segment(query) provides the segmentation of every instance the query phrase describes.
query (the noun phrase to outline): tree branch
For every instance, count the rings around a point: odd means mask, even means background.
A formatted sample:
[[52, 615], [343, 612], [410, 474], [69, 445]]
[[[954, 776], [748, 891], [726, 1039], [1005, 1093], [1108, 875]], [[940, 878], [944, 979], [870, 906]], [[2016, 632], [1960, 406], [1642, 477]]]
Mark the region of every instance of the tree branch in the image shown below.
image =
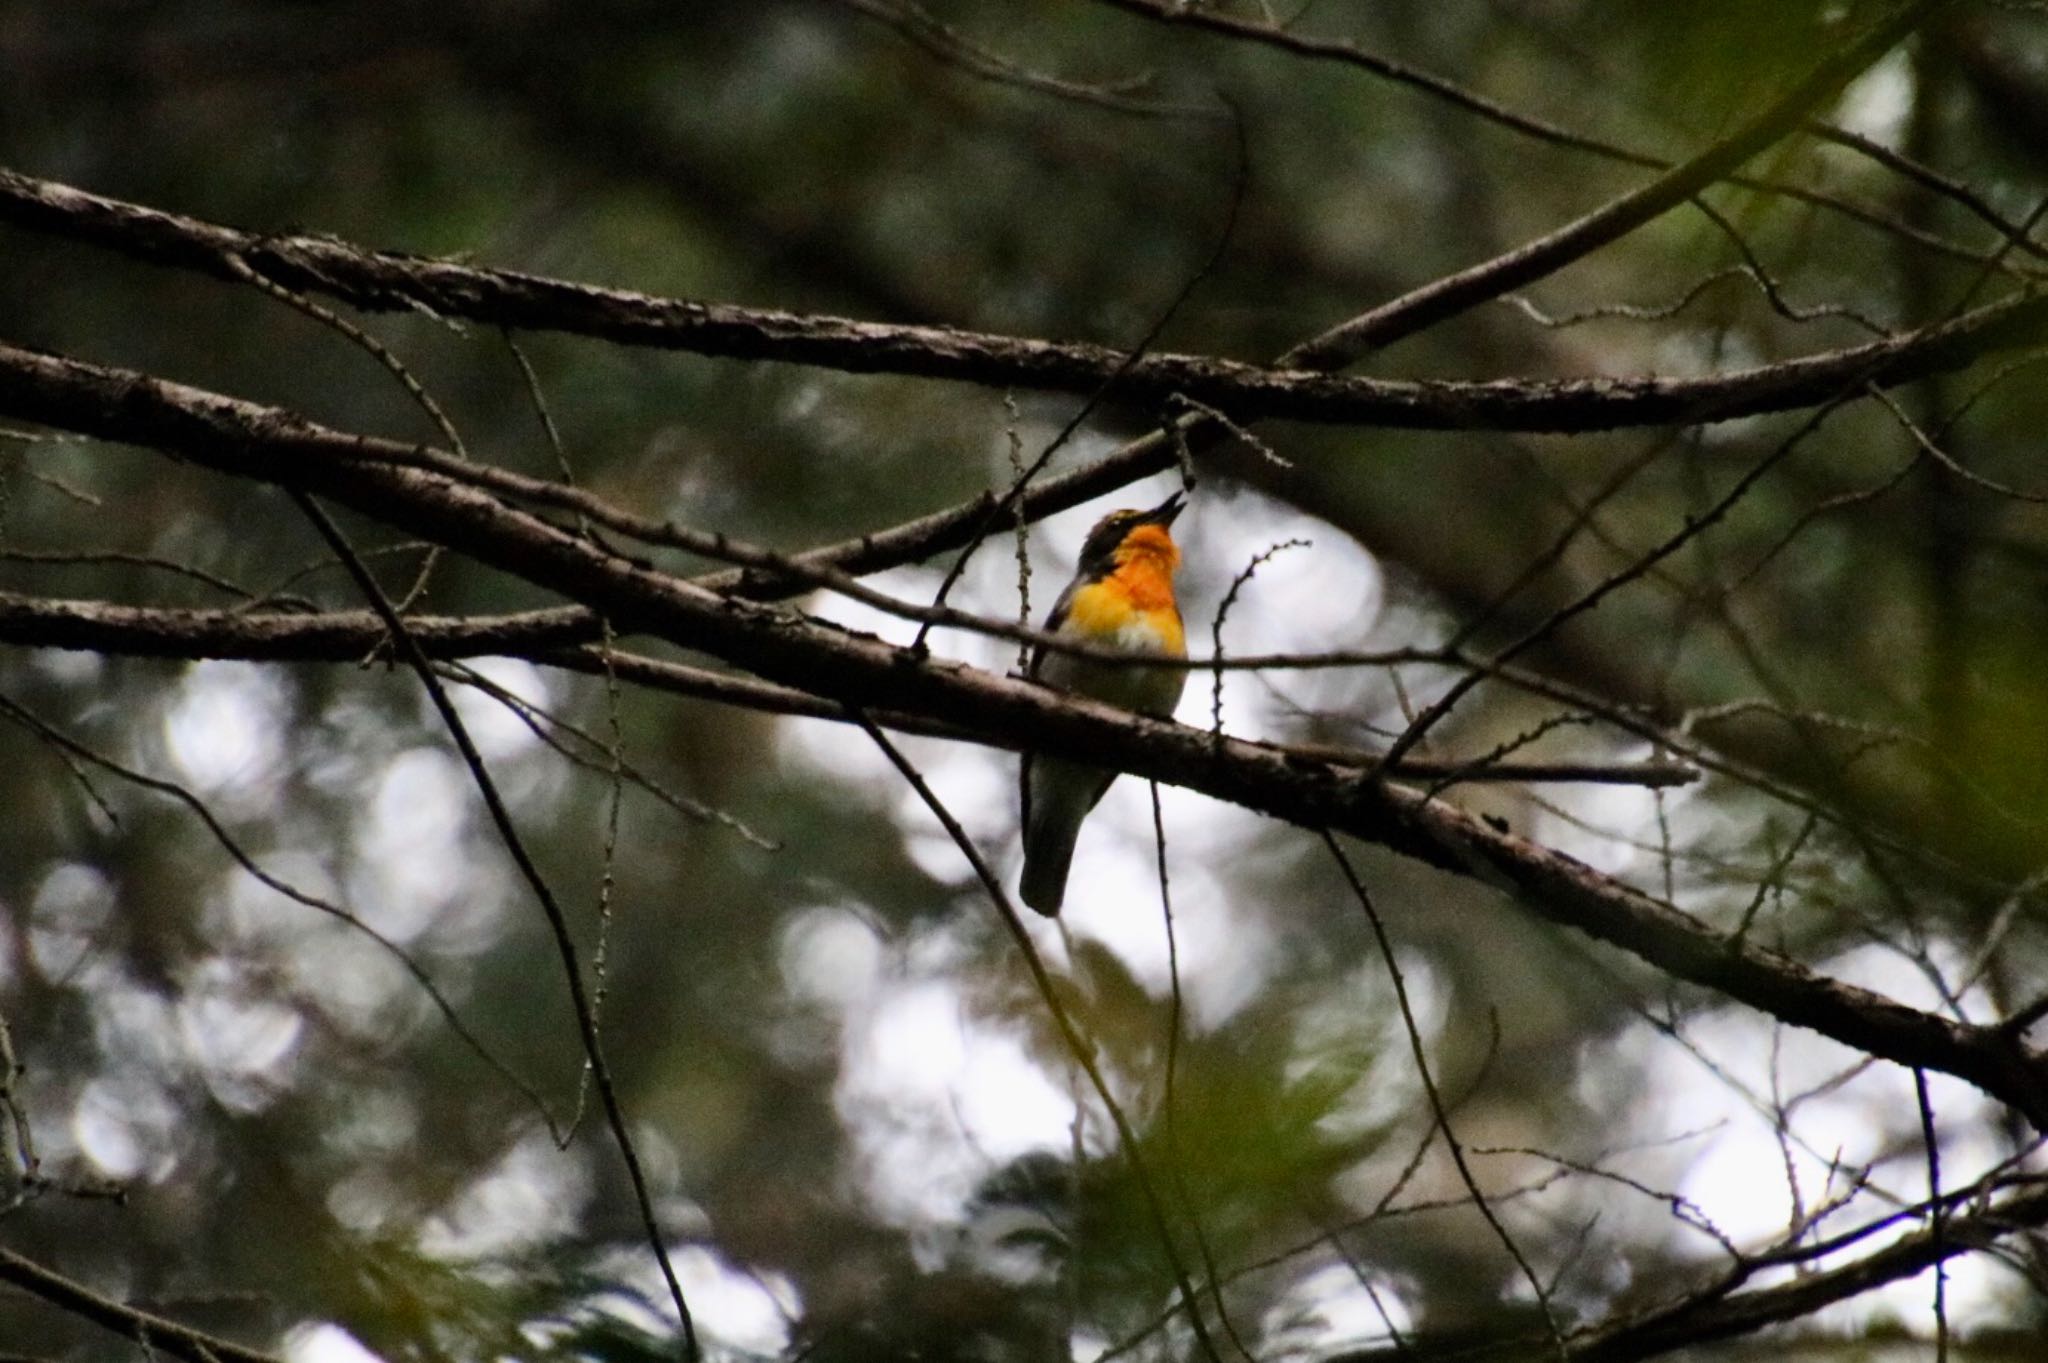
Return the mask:
[[[1342, 39], [1311, 36], [1272, 24], [1239, 18], [1216, 7], [1176, 3], [1172, 0], [1098, 0], [1104, 4], [1170, 26], [1188, 26], [1226, 39], [1264, 46], [1304, 59], [1349, 67], [1422, 92], [1512, 132], [1538, 142], [1658, 172], [1673, 167], [1668, 158], [1556, 124], [1509, 107], [1449, 78], [1373, 52]], [[1823, 208], [1950, 257], [1981, 264], [1984, 258], [1965, 246], [1847, 198], [1783, 180], [1730, 173], [1721, 178], [1726, 184]], [[1809, 122], [1806, 131], [1859, 152], [1893, 172], [1944, 193], [2036, 258], [2048, 258], [2048, 250], [2029, 238], [1973, 190], [1878, 145], [1827, 125]]]
[[1321, 369], [1334, 368], [1546, 276], [1616, 240], [1690, 198], [1800, 126], [1814, 106], [1838, 93], [1850, 80], [1953, 0], [1911, 0], [1832, 53], [1770, 106], [1728, 136], [1643, 185], [1568, 224], [1483, 263], [1432, 282], [1330, 330], [1283, 357], [1285, 362]]
[[[1946, 1219], [1940, 1236], [1925, 1230], [1905, 1236], [1848, 1263], [1751, 1292], [1730, 1295], [1723, 1285], [1629, 1319], [1598, 1326], [1568, 1337], [1566, 1353], [1573, 1363], [1632, 1363], [1806, 1317], [1824, 1307], [1912, 1276], [1958, 1255], [1990, 1247], [2015, 1231], [2048, 1223], [2048, 1188], [2033, 1187], [1971, 1214]], [[1534, 1336], [1481, 1344], [1468, 1340], [1433, 1349], [1424, 1341], [1409, 1339], [1401, 1349], [1372, 1349], [1336, 1355], [1329, 1363], [1390, 1363], [1393, 1359], [1424, 1360], [1443, 1356], [1467, 1360], [1524, 1355], [1540, 1341]]]
[[138, 1309], [101, 1294], [0, 1245], [0, 1280], [141, 1346], [146, 1354], [152, 1349], [189, 1363], [279, 1363], [277, 1356], [261, 1352]]
[[[887, 373], [1078, 394], [1094, 393], [1129, 357], [1105, 346], [1017, 338], [940, 327], [900, 326], [673, 299], [357, 247], [324, 236], [263, 236], [97, 195], [0, 168], [0, 222], [237, 282], [237, 259], [285, 288], [328, 295], [367, 311], [427, 312], [507, 328], [571, 333], [622, 344], [808, 365], [858, 373]], [[1827, 399], [1852, 375], [1886, 386], [1963, 367], [1985, 353], [2048, 337], [2048, 296], [1989, 305], [1932, 328], [1858, 346], [1701, 378], [1640, 377], [1475, 381], [1366, 379], [1315, 372], [1309, 362], [1335, 364], [1336, 332], [1304, 345], [1277, 369], [1203, 356], [1161, 353], [1140, 357], [1117, 377], [1116, 397], [1162, 406], [1183, 395], [1223, 410], [1239, 421], [1272, 418], [1405, 429], [1567, 433], [1713, 421], [1800, 408]], [[1170, 463], [1171, 451], [1161, 446], [1156, 467]]]
[[[41, 598], [0, 591], [0, 644], [155, 658], [354, 663], [387, 641], [388, 631], [371, 612], [270, 613], [124, 606], [96, 601]], [[406, 627], [427, 657], [443, 661], [489, 656], [512, 657], [593, 676], [613, 669], [620, 679], [663, 691], [783, 715], [854, 723], [844, 708], [809, 693], [740, 676], [613, 650], [608, 654], [584, 642], [602, 631], [596, 615], [581, 608], [573, 607], [496, 616], [407, 616]], [[1403, 778], [1478, 783], [1592, 783], [1671, 787], [1697, 781], [1699, 769], [1674, 760], [1619, 763], [1411, 758], [1393, 764], [1389, 774]], [[1028, 747], [1005, 735], [980, 733], [891, 711], [876, 711], [869, 716], [885, 728], [1009, 748]], [[1374, 752], [1329, 743], [1261, 743], [1257, 745], [1308, 760], [1368, 770], [1380, 760]]]
[[1003, 733], [1049, 752], [1187, 787], [1310, 828], [1334, 828], [1437, 867], [1509, 890], [1540, 915], [1619, 947], [1663, 970], [1880, 1058], [1955, 1074], [2048, 1130], [2048, 1077], [2037, 1057], [1995, 1029], [1956, 1022], [1820, 975], [1801, 963], [1718, 932], [1671, 906], [1574, 860], [1402, 786], [1363, 778], [1353, 769], [1301, 761], [1263, 748], [899, 649], [869, 636], [728, 596], [640, 566], [466, 485], [421, 470], [377, 462], [380, 442], [323, 428], [293, 413], [101, 366], [0, 347], [0, 414], [160, 449], [212, 470], [322, 496], [581, 602], [630, 631], [643, 631], [843, 705], [910, 711], [964, 728]]

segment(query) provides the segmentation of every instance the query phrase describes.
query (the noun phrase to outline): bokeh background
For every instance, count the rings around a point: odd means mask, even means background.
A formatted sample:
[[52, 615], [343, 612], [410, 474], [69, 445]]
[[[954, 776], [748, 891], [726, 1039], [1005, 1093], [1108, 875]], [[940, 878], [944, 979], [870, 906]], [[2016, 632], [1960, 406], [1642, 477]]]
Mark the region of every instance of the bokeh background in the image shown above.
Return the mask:
[[[1156, 346], [1260, 361], [1350, 315], [1589, 211], [1649, 172], [1521, 135], [1396, 81], [1079, 0], [409, 3], [12, 3], [0, 8], [0, 165], [197, 217], [707, 300], [1132, 346], [1233, 231]], [[403, 668], [166, 662], [0, 650], [0, 695], [127, 770], [184, 788], [263, 871], [346, 914], [309, 907], [251, 876], [187, 803], [0, 724], [0, 1002], [45, 1190], [12, 1169], [0, 1240], [104, 1291], [306, 1362], [668, 1356], [672, 1324], [611, 1143], [591, 1112], [562, 1149], [548, 1130], [579, 1108], [581, 1056], [553, 946], [432, 712]], [[497, 659], [459, 700], [604, 984], [603, 1030], [692, 1308], [721, 1357], [992, 1359], [1189, 1354], [1142, 1198], [969, 867], [860, 731], [683, 701]], [[2024, 351], [1897, 394], [1976, 482], [1928, 457], [1881, 403], [1844, 407], [1715, 528], [1526, 657], [1555, 680], [1685, 732], [1729, 765], [1692, 786], [1464, 787], [1453, 797], [1706, 917], [1915, 1005], [1990, 1019], [2048, 987], [2038, 895], [2048, 749], [2041, 382]], [[1443, 1153], [1369, 925], [1315, 837], [1178, 790], [1161, 793], [1177, 950], [1168, 953], [1148, 787], [1126, 777], [1083, 834], [1065, 930], [1033, 925], [1160, 1169], [1182, 1253], [1223, 1281], [1231, 1326], [1261, 1360], [1527, 1332], [1534, 1298]], [[1746, 1247], [1882, 1215], [1926, 1191], [1913, 1079], [1555, 929], [1487, 888], [1352, 848], [1393, 936], [1423, 1040], [1476, 1174], [1567, 1323], [1645, 1307], [1712, 1278], [1721, 1234]], [[1222, 633], [1232, 653], [1433, 644], [1482, 619], [1474, 647], [1502, 644], [1658, 544], [1800, 426], [1794, 415], [1569, 438], [1283, 426], [1205, 459], [1183, 530], [1190, 637], [1205, 652], [1219, 603], [1255, 554], [1293, 539], [1243, 586]], [[1699, 374], [1854, 344], [2025, 287], [2041, 262], [1962, 205], [1854, 148], [1801, 134], [1747, 168], [1832, 201], [1724, 184], [1562, 274], [1374, 357], [1368, 372], [1401, 378]], [[534, 337], [517, 337], [581, 483], [641, 512], [791, 550], [904, 520], [1001, 484], [1074, 414], [1076, 400]], [[1518, 0], [1275, 4], [1300, 32], [1349, 40], [1559, 126], [1675, 159], [1725, 133], [1875, 14], [1875, 5]], [[352, 606], [351, 588], [281, 494], [121, 447], [0, 435], [0, 587], [37, 594], [201, 607], [277, 591]], [[363, 350], [255, 291], [0, 227], [0, 335], [298, 410], [343, 429], [432, 438], [409, 394]], [[2016, 223], [2047, 193], [2048, 19], [2031, 6], [1957, 5], [1819, 112], [1827, 123], [1936, 167]], [[1451, 674], [1413, 667], [1195, 676], [1180, 717], [1246, 736], [1382, 744]], [[366, 319], [484, 458], [545, 477], [558, 471], [508, 337], [423, 316]], [[1932, 1274], [1695, 1357], [1920, 1358], [1934, 1332]], [[1429, 751], [1629, 762], [1651, 746], [1558, 704], [1489, 685], [1462, 703]], [[1944, 1289], [1953, 1358], [2036, 1358], [2042, 1264], [2025, 1236], [1953, 1267]], [[1015, 877], [1014, 758], [933, 739], [904, 745], [999, 870]], [[2032, 1140], [2017, 1118], [1935, 1075], [1946, 1180], [1972, 1179]], [[1168, 475], [1031, 530], [1027, 612], [1045, 611], [1096, 512], [1162, 498]], [[0, 1354], [107, 1358], [109, 1337], [15, 1294], [0, 1295]], [[449, 557], [421, 604], [446, 613], [540, 605], [534, 592]], [[1021, 582], [1007, 538], [978, 553], [954, 602], [1014, 620]], [[1108, 401], [1056, 460], [1064, 468], [1147, 430], [1155, 414]], [[420, 549], [351, 520], [389, 583], [409, 581]], [[1014, 647], [941, 631], [941, 651], [1005, 671]], [[807, 608], [896, 639], [902, 622], [820, 595]], [[938, 562], [875, 578], [898, 596], [929, 599]], [[452, 1027], [400, 954], [440, 989], [477, 1045]], [[1260, 3], [1199, 7], [1262, 23]]]

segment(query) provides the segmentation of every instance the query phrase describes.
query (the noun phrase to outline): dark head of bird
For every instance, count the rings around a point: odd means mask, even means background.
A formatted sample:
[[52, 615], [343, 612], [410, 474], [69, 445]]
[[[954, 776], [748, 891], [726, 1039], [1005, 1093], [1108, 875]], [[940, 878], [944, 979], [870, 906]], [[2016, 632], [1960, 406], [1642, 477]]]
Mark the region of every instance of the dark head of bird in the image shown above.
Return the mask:
[[1185, 506], [1184, 494], [1176, 492], [1160, 505], [1148, 510], [1123, 509], [1108, 513], [1092, 528], [1082, 548], [1080, 560], [1083, 569], [1107, 567], [1114, 564], [1117, 551], [1133, 531], [1145, 526], [1154, 526], [1163, 531], [1170, 526]]

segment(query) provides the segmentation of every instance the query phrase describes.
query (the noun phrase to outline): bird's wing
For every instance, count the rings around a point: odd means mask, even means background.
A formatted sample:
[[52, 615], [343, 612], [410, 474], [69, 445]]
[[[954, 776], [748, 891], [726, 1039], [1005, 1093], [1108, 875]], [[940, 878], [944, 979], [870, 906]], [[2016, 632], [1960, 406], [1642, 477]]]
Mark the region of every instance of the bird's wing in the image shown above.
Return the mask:
[[1025, 752], [1020, 755], [1019, 776], [1020, 806], [1020, 827], [1029, 829], [1030, 823], [1030, 816], [1031, 753]]
[[[1041, 625], [1041, 632], [1057, 634], [1068, 618], [1075, 594], [1082, 582], [1077, 578], [1064, 589]], [[1027, 675], [1036, 678], [1040, 673], [1047, 651], [1043, 644], [1034, 645], [1027, 666]]]
[[[1081, 584], [1078, 577], [1065, 588], [1040, 627], [1046, 633], [1057, 633], [1067, 620], [1075, 592]], [[1023, 825], [1028, 827], [1030, 823], [1032, 755], [1028, 750], [1021, 754], [1019, 770], [1020, 806]], [[1044, 644], [1034, 646], [1027, 665], [1027, 676], [1038, 677], [1047, 654]]]

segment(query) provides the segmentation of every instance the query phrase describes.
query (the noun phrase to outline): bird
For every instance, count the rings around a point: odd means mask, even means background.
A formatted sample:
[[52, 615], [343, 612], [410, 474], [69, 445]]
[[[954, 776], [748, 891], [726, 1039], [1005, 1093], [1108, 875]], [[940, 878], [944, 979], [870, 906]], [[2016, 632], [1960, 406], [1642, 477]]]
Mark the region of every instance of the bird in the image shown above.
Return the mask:
[[[1185, 505], [1178, 491], [1155, 509], [1113, 511], [1097, 522], [1085, 540], [1075, 575], [1046, 618], [1044, 630], [1059, 637], [1138, 656], [1186, 658], [1185, 633], [1173, 585], [1181, 555], [1168, 530]], [[1116, 777], [1114, 770], [1026, 752], [1020, 770], [1024, 860], [1019, 889], [1024, 902], [1043, 916], [1056, 917], [1061, 909], [1079, 827]], [[1154, 716], [1171, 715], [1187, 681], [1185, 668], [1112, 665], [1038, 646], [1030, 660], [1026, 675], [1051, 686]]]

